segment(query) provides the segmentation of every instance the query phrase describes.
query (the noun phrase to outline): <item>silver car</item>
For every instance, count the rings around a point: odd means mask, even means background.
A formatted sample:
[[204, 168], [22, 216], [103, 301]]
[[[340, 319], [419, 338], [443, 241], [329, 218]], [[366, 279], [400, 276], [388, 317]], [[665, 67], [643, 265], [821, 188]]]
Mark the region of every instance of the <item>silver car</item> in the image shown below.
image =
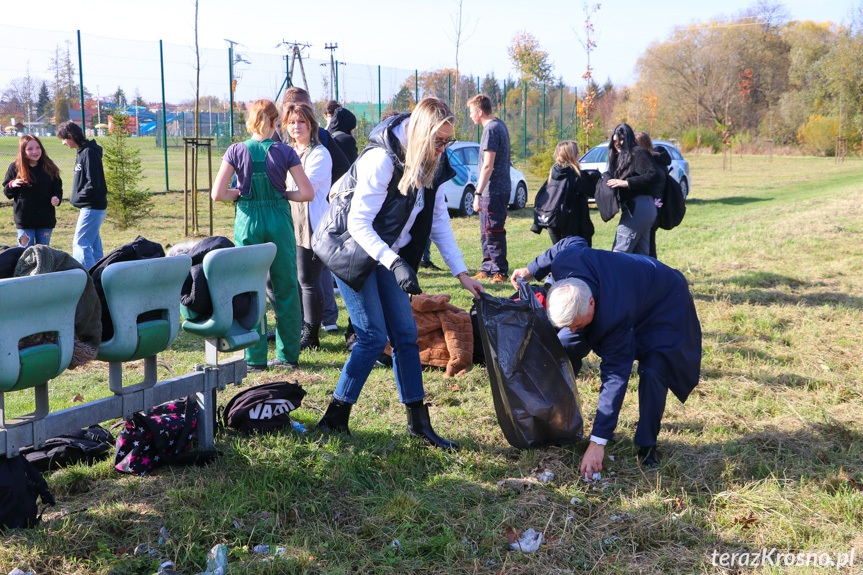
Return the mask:
[[[444, 191], [448, 208], [460, 216], [470, 216], [474, 214], [473, 202], [478, 176], [479, 144], [472, 142], [456, 142], [447, 148], [448, 158], [452, 167], [456, 172], [456, 176], [440, 187]], [[527, 186], [526, 179], [523, 173], [511, 166], [510, 173], [512, 187], [509, 202], [510, 209], [520, 209], [525, 207], [527, 203]]]
[[[662, 148], [666, 150], [672, 159], [670, 175], [679, 182], [685, 199], [687, 197], [691, 187], [690, 164], [685, 160], [676, 146], [670, 142], [662, 140], [653, 140], [654, 148]], [[589, 169], [596, 170], [601, 173], [607, 171], [608, 143], [606, 142], [592, 148], [582, 156], [579, 162], [582, 169]], [[595, 203], [593, 198], [589, 198], [589, 203]]]

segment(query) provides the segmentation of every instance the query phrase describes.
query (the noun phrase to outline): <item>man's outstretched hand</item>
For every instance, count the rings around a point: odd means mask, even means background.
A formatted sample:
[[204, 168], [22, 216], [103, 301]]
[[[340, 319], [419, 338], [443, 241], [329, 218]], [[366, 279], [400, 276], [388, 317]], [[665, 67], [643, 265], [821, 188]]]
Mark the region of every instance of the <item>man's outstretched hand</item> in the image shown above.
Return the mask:
[[522, 278], [528, 281], [533, 280], [534, 276], [529, 272], [527, 268], [521, 268], [515, 270], [512, 274], [510, 280], [514, 288], [518, 290], [517, 278]]

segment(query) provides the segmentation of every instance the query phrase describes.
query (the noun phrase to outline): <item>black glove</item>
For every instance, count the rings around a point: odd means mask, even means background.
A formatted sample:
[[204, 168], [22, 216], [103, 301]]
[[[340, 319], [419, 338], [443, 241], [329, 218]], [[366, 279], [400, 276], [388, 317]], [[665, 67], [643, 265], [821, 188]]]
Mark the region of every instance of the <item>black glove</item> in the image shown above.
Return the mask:
[[391, 269], [400, 288], [408, 294], [418, 295], [422, 293], [415, 271], [400, 257], [393, 264]]

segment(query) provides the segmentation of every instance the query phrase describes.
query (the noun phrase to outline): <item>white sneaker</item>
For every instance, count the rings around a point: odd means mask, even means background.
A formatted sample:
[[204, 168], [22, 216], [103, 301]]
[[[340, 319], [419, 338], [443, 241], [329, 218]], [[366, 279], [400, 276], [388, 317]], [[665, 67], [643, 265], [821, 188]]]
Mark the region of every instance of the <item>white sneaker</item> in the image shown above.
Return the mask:
[[338, 329], [338, 325], [334, 324], [327, 325], [321, 324], [321, 326], [324, 330], [328, 332], [337, 331]]

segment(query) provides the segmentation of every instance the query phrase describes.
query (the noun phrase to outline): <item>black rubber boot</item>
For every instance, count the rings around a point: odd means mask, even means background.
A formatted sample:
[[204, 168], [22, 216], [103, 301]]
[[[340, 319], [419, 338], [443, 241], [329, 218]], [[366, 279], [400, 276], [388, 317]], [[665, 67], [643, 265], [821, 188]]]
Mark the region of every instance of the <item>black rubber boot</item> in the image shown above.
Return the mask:
[[310, 348], [317, 350], [320, 346], [319, 335], [320, 324], [313, 325], [303, 322], [302, 327], [302, 332], [300, 344], [300, 351]]
[[324, 415], [318, 424], [318, 429], [325, 431], [343, 432], [350, 436], [348, 421], [353, 404], [341, 401], [333, 397]]
[[410, 434], [422, 438], [433, 446], [442, 449], [446, 449], [459, 450], [458, 444], [440, 437], [433, 429], [430, 422], [429, 409], [429, 404], [425, 404], [417, 407], [406, 407], [408, 423], [408, 430]]

